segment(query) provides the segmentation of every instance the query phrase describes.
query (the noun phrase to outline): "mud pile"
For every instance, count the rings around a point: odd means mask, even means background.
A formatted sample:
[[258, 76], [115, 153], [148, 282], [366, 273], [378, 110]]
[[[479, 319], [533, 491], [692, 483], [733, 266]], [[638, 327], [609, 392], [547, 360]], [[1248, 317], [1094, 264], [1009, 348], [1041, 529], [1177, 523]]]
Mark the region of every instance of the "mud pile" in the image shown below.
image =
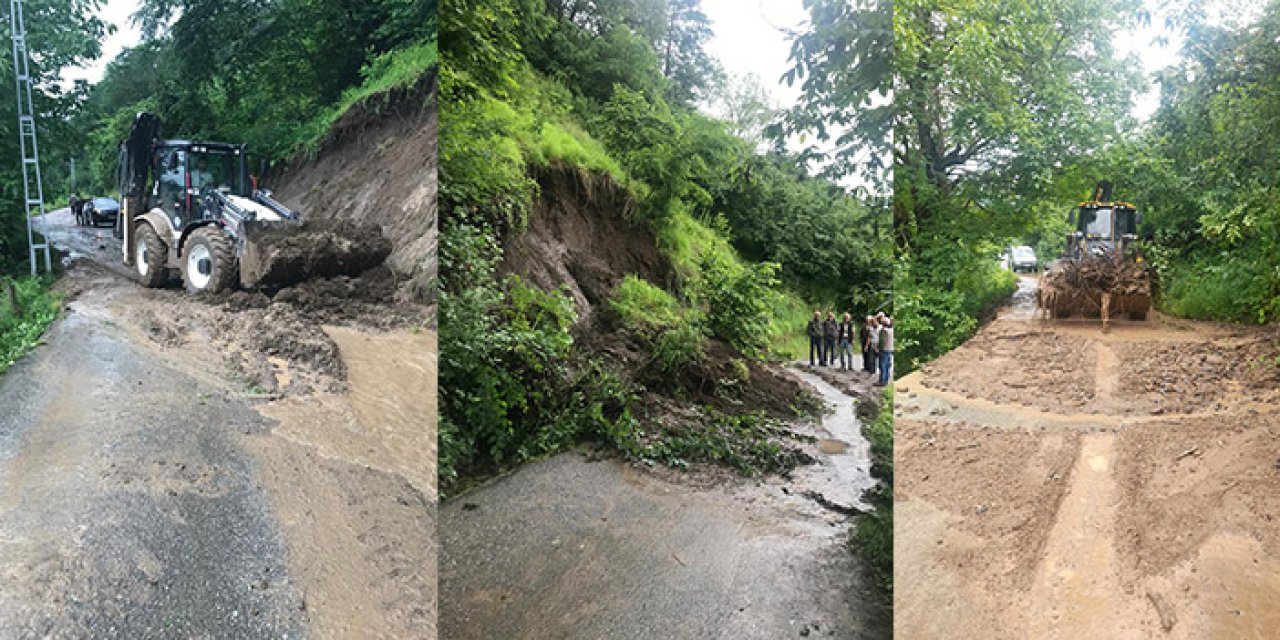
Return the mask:
[[1094, 400], [1097, 352], [1092, 342], [1077, 336], [1061, 334], [1046, 334], [991, 326], [955, 351], [956, 357], [939, 359], [923, 368], [923, 379], [930, 387], [960, 394], [966, 397], [1034, 407], [1048, 411], [1072, 412]]
[[1280, 368], [1275, 364], [1280, 352], [1273, 339], [1255, 336], [1241, 340], [1226, 339], [1182, 342], [1159, 345], [1137, 343], [1116, 345], [1117, 354], [1127, 365], [1127, 370], [1120, 380], [1120, 393], [1135, 412], [1198, 413], [1213, 409], [1220, 409], [1244, 401], [1266, 401], [1275, 398], [1280, 387]]
[[1053, 271], [1046, 273], [1037, 292], [1038, 306], [1064, 317], [1076, 313], [1092, 316], [1110, 316], [1114, 314], [1127, 314], [1136, 319], [1144, 319], [1151, 306], [1151, 274], [1146, 265], [1128, 261], [1119, 255], [1105, 255], [1076, 260], [1063, 260]]
[[1078, 290], [1084, 292], [1109, 292], [1113, 294], [1140, 294], [1149, 295], [1151, 291], [1149, 272], [1142, 264], [1129, 262], [1117, 257], [1107, 257], [1063, 261], [1057, 269], [1046, 276], [1045, 284], [1062, 289]]
[[316, 157], [295, 160], [275, 183], [275, 198], [301, 212], [308, 221], [354, 221], [378, 226], [391, 244], [386, 265], [397, 275], [399, 286], [414, 300], [428, 304], [434, 301], [436, 266], [437, 115], [435, 74], [430, 72], [411, 87], [375, 97], [352, 108], [333, 126]]
[[380, 226], [362, 221], [347, 220], [338, 222], [310, 221], [299, 223], [272, 223], [265, 225], [250, 223], [246, 228], [246, 241], [240, 265], [241, 285], [248, 287], [280, 287], [301, 283], [313, 279], [343, 275], [354, 276], [382, 264], [392, 252], [392, 242], [383, 235]]

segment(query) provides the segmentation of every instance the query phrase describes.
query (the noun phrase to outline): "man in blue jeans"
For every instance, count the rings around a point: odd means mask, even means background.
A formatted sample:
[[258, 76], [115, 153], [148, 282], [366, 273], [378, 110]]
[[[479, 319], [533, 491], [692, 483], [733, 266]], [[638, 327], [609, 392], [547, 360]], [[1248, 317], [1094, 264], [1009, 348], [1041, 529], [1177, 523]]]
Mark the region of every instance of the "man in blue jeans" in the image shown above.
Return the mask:
[[843, 315], [843, 319], [840, 323], [838, 329], [838, 351], [841, 371], [846, 371], [853, 368], [853, 360], [851, 347], [854, 341], [857, 337], [857, 330], [856, 330], [850, 314], [846, 312]]
[[879, 364], [880, 374], [878, 386], [887, 386], [891, 379], [894, 343], [893, 319], [886, 315], [880, 322], [879, 341]]
[[823, 329], [820, 311], [814, 311], [814, 317], [808, 323], [806, 330], [809, 340], [809, 360], [811, 368], [815, 366], [815, 351], [820, 364], [823, 359]]

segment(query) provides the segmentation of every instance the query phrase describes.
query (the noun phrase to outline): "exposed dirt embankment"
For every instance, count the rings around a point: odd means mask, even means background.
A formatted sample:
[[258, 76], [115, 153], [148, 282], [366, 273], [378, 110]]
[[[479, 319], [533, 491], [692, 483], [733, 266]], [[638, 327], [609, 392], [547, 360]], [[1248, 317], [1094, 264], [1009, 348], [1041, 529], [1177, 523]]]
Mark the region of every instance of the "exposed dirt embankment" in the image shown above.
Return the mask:
[[315, 159], [294, 162], [274, 184], [276, 198], [314, 220], [355, 220], [379, 224], [393, 245], [387, 264], [399, 278], [407, 280], [402, 295], [421, 302], [433, 302], [437, 264], [436, 260], [437, 122], [435, 73], [430, 73], [415, 85], [357, 105], [338, 120]]
[[664, 253], [652, 228], [635, 214], [636, 203], [633, 197], [605, 176], [551, 168], [538, 177], [540, 194], [530, 211], [526, 230], [509, 233], [503, 240], [505, 255], [501, 270], [520, 277], [543, 290], [564, 290], [573, 298], [578, 316], [574, 334], [583, 352], [599, 356], [624, 378], [640, 384], [647, 390], [642, 399], [645, 418], [671, 417], [678, 421], [697, 422], [706, 418], [691, 409], [709, 406], [721, 412], [735, 414], [763, 411], [777, 418], [794, 418], [798, 408], [818, 409], [804, 392], [806, 387], [781, 367], [748, 359], [722, 340], [707, 339], [703, 358], [674, 375], [657, 368], [648, 344], [622, 327], [607, 304], [627, 275], [634, 275], [668, 291], [674, 288], [677, 275], [669, 257]]
[[659, 248], [653, 231], [642, 221], [631, 219], [630, 212], [636, 207], [633, 198], [606, 178], [564, 170], [549, 170], [539, 178], [540, 196], [530, 210], [527, 230], [510, 233], [504, 240], [505, 258], [502, 268], [503, 272], [516, 274], [544, 290], [553, 290], [563, 286], [575, 300], [580, 327], [593, 322], [598, 307], [611, 297], [626, 275], [633, 274], [661, 287], [670, 288], [674, 271], [669, 260]]

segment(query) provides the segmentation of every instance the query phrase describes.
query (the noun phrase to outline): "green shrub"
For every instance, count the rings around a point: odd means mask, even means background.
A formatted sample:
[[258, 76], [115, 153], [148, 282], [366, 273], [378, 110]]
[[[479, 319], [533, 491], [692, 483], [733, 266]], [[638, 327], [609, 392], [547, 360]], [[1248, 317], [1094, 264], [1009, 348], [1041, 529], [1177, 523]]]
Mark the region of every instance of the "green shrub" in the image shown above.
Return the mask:
[[1231, 255], [1208, 254], [1177, 262], [1164, 269], [1161, 280], [1165, 284], [1160, 301], [1163, 310], [1173, 315], [1196, 319], [1258, 323], [1264, 323], [1280, 317], [1280, 265], [1276, 265], [1277, 258], [1252, 250], [1243, 250]]
[[675, 373], [702, 358], [705, 335], [701, 315], [697, 310], [684, 306], [669, 293], [633, 275], [627, 275], [610, 302], [610, 307], [618, 317], [624, 328], [644, 341], [652, 350], [653, 360], [662, 372]]
[[781, 307], [782, 296], [778, 288], [777, 265], [772, 263], [742, 264], [731, 254], [718, 251], [711, 251], [704, 254], [700, 265], [702, 278], [699, 294], [707, 303], [707, 322], [712, 334], [726, 341], [748, 356], [762, 358], [767, 354], [772, 343], [775, 311]]
[[0, 282], [0, 373], [4, 372], [26, 353], [39, 344], [43, 333], [52, 321], [56, 319], [61, 305], [61, 296], [49, 290], [50, 279], [46, 277], [29, 277], [12, 281], [17, 295], [18, 310], [11, 308], [5, 282]]

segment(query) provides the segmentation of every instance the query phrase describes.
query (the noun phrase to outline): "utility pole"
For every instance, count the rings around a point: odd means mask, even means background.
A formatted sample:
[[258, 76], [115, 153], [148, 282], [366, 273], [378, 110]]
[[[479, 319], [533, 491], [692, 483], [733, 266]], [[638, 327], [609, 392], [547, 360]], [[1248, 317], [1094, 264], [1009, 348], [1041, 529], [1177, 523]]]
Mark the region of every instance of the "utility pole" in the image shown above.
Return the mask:
[[72, 194], [76, 193], [76, 181], [75, 162], [75, 158], [71, 156], [70, 161], [70, 189]]
[[[44, 204], [32, 94], [28, 51], [26, 44], [26, 34], [23, 16], [23, 0], [11, 0], [10, 18], [20, 142], [24, 193], [23, 213], [27, 228], [31, 274], [37, 274], [37, 250], [42, 250], [45, 272], [52, 272], [49, 240], [44, 228]], [[33, 228], [32, 213], [39, 213], [41, 243], [34, 240], [37, 230]]]

